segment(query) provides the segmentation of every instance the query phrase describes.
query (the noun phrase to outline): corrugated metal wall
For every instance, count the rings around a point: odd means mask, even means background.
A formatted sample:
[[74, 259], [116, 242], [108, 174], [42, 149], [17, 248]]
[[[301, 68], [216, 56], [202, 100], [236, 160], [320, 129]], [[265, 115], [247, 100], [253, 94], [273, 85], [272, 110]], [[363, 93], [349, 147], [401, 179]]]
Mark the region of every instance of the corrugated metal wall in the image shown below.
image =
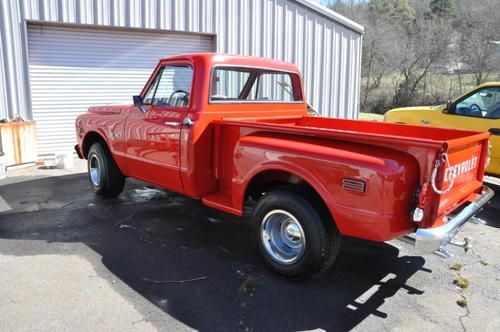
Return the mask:
[[19, 115], [25, 118], [29, 118], [31, 108], [30, 101], [28, 64], [26, 42], [26, 25], [23, 19], [24, 3], [21, 1], [8, 0], [6, 1], [0, 1], [0, 95], [0, 119], [7, 118], [11, 119]]
[[[90, 105], [121, 104], [131, 103], [131, 96], [139, 94], [150, 75], [159, 58], [189, 52], [209, 52], [214, 50], [213, 36], [179, 33], [162, 33], [152, 30], [109, 29], [28, 23], [29, 66], [32, 112], [37, 124], [38, 154], [62, 153], [72, 149], [76, 142], [74, 126], [76, 117], [86, 111]], [[191, 80], [189, 75], [184, 82]]]
[[84, 24], [152, 29], [175, 30], [216, 34], [217, 52], [251, 55], [268, 57], [295, 63], [303, 71], [308, 101], [325, 116], [353, 118], [357, 116], [359, 95], [362, 27], [330, 11], [326, 11], [310, 0], [19, 0], [2, 0], [0, 4], [0, 118], [12, 118], [19, 114], [28, 119], [32, 117], [30, 103], [26, 20], [45, 21], [64, 24]]

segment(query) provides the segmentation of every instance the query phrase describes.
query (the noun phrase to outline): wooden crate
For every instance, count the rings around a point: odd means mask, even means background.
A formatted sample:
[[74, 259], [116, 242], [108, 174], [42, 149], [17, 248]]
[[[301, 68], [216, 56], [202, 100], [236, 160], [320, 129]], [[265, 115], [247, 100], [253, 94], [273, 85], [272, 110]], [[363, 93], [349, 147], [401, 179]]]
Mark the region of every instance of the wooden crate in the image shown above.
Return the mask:
[[7, 158], [7, 166], [10, 166], [22, 164], [36, 162], [37, 158], [36, 133], [36, 123], [33, 121], [26, 121], [22, 122], [0, 123], [0, 137], [1, 147]]

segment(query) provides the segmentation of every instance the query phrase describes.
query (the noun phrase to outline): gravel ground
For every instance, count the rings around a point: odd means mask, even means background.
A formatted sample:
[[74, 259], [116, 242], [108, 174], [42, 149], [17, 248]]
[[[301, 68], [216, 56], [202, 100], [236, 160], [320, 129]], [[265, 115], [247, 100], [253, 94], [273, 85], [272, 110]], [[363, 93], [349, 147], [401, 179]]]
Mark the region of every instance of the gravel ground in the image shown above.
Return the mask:
[[[182, 330], [277, 331], [305, 330], [406, 331], [500, 331], [500, 197], [496, 196], [489, 207], [480, 214], [489, 225], [468, 224], [464, 233], [472, 237], [473, 249], [467, 253], [456, 247], [449, 248], [455, 257], [446, 259], [437, 255], [415, 256], [409, 245], [396, 241], [380, 244], [346, 238], [338, 261], [332, 269], [321, 276], [302, 282], [288, 282], [267, 271], [257, 256], [248, 223], [231, 217], [221, 219], [219, 214], [185, 197], [153, 189], [138, 181], [128, 181], [124, 194], [116, 200], [100, 200], [91, 193], [82, 162], [78, 161], [74, 169], [69, 171], [33, 167], [8, 172], [8, 178], [0, 181], [0, 331], [36, 330], [40, 331], [95, 330], [118, 331]], [[499, 194], [500, 186], [492, 185]]]

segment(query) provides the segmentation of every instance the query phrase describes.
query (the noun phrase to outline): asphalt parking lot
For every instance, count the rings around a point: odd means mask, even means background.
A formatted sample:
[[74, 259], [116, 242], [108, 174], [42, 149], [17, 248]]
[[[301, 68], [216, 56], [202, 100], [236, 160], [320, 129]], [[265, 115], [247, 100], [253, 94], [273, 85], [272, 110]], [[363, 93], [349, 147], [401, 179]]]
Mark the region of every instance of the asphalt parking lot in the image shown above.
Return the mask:
[[32, 168], [8, 172], [8, 178], [0, 181], [0, 331], [37, 330], [105, 330], [109, 331], [144, 330], [162, 330], [289, 331], [293, 330], [426, 331], [500, 331], [500, 194], [495, 197], [490, 206], [480, 214], [489, 225], [468, 224], [464, 232], [472, 237], [473, 250], [465, 254], [460, 248], [450, 247], [455, 257], [448, 259], [435, 255], [422, 257], [413, 255], [410, 246], [398, 241], [380, 244], [347, 239], [335, 267], [318, 277], [302, 282], [289, 282], [267, 271], [257, 255], [248, 223], [234, 218], [223, 218], [194, 201], [174, 194], [152, 189], [137, 181], [128, 181], [124, 194], [119, 199], [105, 200], [94, 197], [88, 184], [83, 163], [79, 162], [73, 171]]

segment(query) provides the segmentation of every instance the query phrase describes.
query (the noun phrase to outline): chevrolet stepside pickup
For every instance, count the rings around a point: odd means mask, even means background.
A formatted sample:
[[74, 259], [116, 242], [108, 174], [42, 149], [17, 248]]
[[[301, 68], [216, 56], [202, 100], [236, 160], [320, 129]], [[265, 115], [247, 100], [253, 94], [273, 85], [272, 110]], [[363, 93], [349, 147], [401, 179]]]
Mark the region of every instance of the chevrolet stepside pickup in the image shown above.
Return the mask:
[[116, 197], [123, 191], [125, 177], [131, 177], [201, 200], [205, 205], [241, 217], [246, 206], [251, 207], [251, 221], [255, 227], [255, 236], [261, 256], [270, 269], [290, 279], [306, 278], [331, 266], [338, 256], [342, 235], [377, 241], [404, 238], [413, 244], [418, 253], [432, 253], [453, 240], [457, 233], [493, 195], [493, 191], [481, 183], [487, 162], [489, 133], [364, 121], [335, 119], [312, 116], [305, 98], [301, 74], [295, 65], [261, 58], [212, 54], [186, 54], [162, 59], [139, 95], [133, 97], [134, 105], [92, 107], [76, 119], [77, 154], [88, 161], [89, 181], [96, 194], [103, 197]]

